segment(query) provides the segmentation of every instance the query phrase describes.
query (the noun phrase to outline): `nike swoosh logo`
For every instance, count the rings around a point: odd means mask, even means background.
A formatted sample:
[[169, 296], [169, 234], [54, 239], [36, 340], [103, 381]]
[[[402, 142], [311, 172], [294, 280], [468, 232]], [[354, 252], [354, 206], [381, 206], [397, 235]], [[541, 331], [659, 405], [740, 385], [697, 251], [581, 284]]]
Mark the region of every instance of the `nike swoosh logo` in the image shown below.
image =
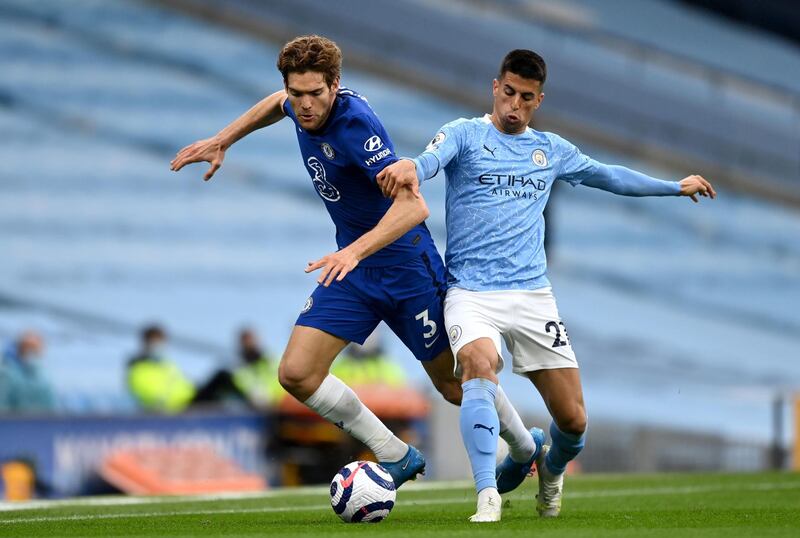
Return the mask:
[[352, 483], [357, 473], [362, 467], [366, 465], [366, 462], [361, 462], [358, 466], [349, 476], [340, 483], [343, 488], [348, 488]]
[[436, 341], [439, 337], [441, 335], [437, 335], [430, 343], [426, 343], [424, 344], [426, 349], [431, 347]]
[[402, 467], [402, 469], [404, 472], [407, 468], [410, 462], [410, 459], [412, 458], [408, 458]]

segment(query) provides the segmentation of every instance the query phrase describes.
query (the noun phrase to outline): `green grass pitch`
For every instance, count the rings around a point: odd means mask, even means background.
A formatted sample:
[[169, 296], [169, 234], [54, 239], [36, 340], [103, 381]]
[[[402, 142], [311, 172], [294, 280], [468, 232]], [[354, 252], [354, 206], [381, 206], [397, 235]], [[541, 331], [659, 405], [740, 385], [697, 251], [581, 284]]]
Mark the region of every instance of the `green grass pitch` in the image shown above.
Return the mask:
[[400, 489], [395, 508], [386, 521], [376, 524], [342, 524], [331, 510], [326, 487], [276, 490], [261, 495], [232, 498], [146, 498], [109, 497], [38, 503], [12, 509], [6, 504], [0, 512], [0, 537], [34, 536], [41, 537], [74, 536], [161, 536], [180, 537], [253, 536], [299, 536], [319, 538], [329, 535], [349, 535], [434, 537], [453, 536], [597, 537], [614, 536], [639, 537], [749, 537], [800, 536], [800, 474], [756, 473], [736, 474], [585, 475], [567, 477], [561, 518], [550, 520], [539, 519], [534, 510], [535, 478], [527, 480], [521, 488], [504, 498], [503, 521], [489, 524], [470, 524], [466, 519], [474, 511], [475, 495], [469, 484], [423, 482]]

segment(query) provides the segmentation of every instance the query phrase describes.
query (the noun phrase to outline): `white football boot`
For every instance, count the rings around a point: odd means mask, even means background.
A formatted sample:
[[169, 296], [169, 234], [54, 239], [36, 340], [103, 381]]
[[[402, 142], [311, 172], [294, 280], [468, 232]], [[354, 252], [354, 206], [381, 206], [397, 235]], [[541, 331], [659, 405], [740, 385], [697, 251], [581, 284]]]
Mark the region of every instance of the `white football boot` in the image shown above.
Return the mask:
[[558, 517], [560, 513], [563, 488], [564, 473], [555, 475], [549, 471], [545, 463], [545, 459], [550, 449], [550, 445], [544, 445], [536, 461], [536, 465], [539, 479], [539, 492], [537, 496], [537, 504], [536, 509], [540, 516], [544, 518], [551, 518]]
[[500, 521], [501, 517], [501, 497], [496, 488], [485, 488], [479, 492], [478, 497], [477, 509], [476, 513], [469, 518], [469, 521], [474, 523], [495, 522]]

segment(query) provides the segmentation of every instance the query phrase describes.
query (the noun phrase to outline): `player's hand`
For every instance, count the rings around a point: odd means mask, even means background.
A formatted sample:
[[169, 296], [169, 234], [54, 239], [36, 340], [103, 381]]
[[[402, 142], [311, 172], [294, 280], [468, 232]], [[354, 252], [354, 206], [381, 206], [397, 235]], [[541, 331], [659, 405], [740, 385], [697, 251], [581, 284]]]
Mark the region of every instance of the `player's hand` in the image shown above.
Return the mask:
[[716, 193], [710, 182], [698, 175], [690, 175], [679, 182], [681, 190], [680, 195], [690, 197], [695, 204], [699, 201], [696, 195], [713, 198], [716, 198]]
[[305, 272], [309, 273], [318, 269], [322, 268], [322, 272], [316, 281], [327, 288], [334, 280], [338, 281], [342, 281], [348, 273], [354, 269], [360, 261], [356, 255], [347, 248], [328, 255], [316, 261], [308, 263]]
[[420, 197], [419, 188], [419, 182], [417, 178], [416, 169], [414, 162], [408, 159], [401, 159], [396, 162], [386, 167], [378, 174], [376, 178], [381, 189], [384, 195], [394, 199], [402, 188], [410, 187], [412, 192], [416, 197]]
[[224, 159], [226, 150], [221, 143], [216, 137], [212, 138], [201, 140], [183, 148], [170, 163], [171, 171], [178, 171], [188, 164], [200, 162], [209, 162], [211, 166], [204, 176], [205, 181], [209, 181], [221, 166]]

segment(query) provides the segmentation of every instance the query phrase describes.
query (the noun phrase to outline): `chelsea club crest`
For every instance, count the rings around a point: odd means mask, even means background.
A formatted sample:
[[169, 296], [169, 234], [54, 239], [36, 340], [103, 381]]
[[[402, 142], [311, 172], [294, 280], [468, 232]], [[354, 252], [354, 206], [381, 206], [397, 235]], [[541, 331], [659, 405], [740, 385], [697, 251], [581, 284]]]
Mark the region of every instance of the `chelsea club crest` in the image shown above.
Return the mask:
[[324, 155], [327, 159], [332, 160], [335, 158], [335, 152], [331, 145], [326, 142], [321, 145], [321, 149]]

